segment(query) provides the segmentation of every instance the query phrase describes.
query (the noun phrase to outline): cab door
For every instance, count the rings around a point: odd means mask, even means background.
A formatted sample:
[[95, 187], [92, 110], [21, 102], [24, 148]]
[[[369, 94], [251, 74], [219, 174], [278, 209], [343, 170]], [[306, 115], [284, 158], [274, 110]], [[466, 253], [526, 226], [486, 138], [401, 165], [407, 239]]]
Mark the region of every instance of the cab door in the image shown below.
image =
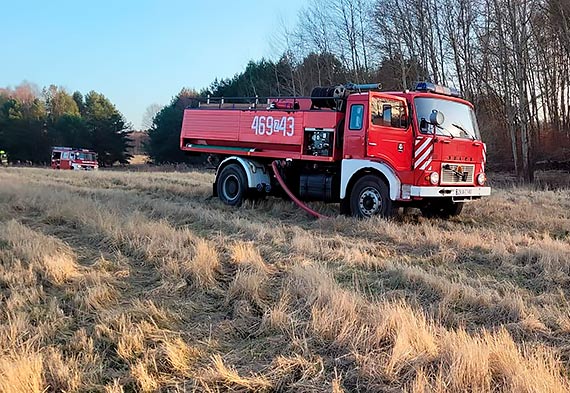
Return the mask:
[[369, 100], [369, 119], [366, 146], [367, 156], [371, 158], [382, 160], [388, 163], [397, 171], [404, 171], [411, 170], [413, 138], [409, 121], [407, 104], [405, 99], [386, 94], [370, 93]]
[[62, 153], [62, 154], [60, 162], [60, 169], [71, 169], [70, 160], [70, 152], [66, 151]]

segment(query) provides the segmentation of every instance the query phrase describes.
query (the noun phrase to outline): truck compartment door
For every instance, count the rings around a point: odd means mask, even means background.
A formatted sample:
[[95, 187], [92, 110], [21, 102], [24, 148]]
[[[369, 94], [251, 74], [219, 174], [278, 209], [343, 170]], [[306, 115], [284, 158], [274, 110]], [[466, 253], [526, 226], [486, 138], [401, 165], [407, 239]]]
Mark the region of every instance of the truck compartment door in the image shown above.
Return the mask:
[[413, 134], [410, 127], [407, 106], [405, 99], [386, 94], [370, 93], [368, 127], [366, 147], [367, 156], [373, 158], [380, 159], [387, 162], [397, 171], [411, 170]]

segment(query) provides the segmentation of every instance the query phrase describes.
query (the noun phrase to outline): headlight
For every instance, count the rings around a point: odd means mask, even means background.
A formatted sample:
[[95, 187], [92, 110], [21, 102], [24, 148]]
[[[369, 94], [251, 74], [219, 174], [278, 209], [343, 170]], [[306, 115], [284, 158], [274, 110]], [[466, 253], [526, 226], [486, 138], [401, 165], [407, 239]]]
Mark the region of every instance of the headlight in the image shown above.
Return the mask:
[[477, 183], [482, 186], [483, 185], [485, 184], [486, 180], [486, 175], [483, 173], [479, 173], [477, 176]]
[[436, 185], [439, 183], [439, 174], [436, 172], [432, 172], [429, 177], [430, 181], [431, 184]]

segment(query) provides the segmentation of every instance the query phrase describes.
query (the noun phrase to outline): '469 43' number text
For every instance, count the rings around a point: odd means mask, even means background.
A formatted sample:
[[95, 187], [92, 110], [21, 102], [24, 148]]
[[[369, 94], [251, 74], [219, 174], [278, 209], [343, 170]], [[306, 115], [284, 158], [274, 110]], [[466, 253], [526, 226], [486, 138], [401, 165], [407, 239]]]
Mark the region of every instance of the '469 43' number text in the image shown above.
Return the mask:
[[282, 135], [290, 137], [294, 135], [295, 123], [294, 117], [287, 117], [275, 118], [271, 116], [254, 116], [251, 126], [255, 133], [255, 135], [265, 135], [270, 136], [274, 134], [282, 133]]

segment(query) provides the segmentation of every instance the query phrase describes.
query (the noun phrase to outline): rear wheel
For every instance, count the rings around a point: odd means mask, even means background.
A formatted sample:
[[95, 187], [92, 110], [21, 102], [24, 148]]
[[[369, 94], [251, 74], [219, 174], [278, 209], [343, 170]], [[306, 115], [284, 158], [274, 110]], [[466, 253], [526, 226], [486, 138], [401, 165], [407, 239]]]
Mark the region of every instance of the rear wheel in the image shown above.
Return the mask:
[[356, 181], [350, 195], [350, 211], [352, 216], [362, 218], [366, 218], [378, 215], [384, 217], [391, 217], [394, 213], [393, 204], [389, 196], [389, 188], [386, 183], [376, 176], [372, 175], [366, 175]]
[[217, 184], [217, 194], [221, 201], [226, 204], [232, 206], [240, 206], [245, 198], [247, 187], [247, 177], [242, 167], [236, 164], [231, 164], [224, 167], [218, 175]]
[[451, 217], [458, 216], [461, 212], [463, 208], [464, 202], [455, 202], [451, 199], [443, 199], [431, 202], [426, 206], [421, 209], [422, 213], [425, 217], [434, 218], [441, 218], [446, 219]]

